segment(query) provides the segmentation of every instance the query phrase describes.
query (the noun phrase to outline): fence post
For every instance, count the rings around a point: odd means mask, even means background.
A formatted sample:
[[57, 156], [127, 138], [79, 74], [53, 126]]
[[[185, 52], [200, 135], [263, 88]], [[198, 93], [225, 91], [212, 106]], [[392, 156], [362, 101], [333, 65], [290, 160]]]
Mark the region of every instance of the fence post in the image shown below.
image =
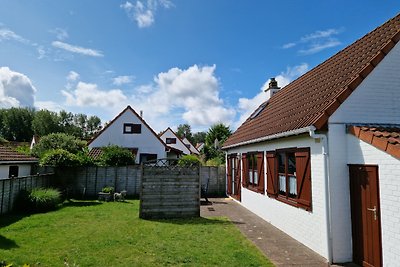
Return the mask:
[[4, 201], [4, 197], [5, 187], [4, 189], [5, 185], [5, 179], [1, 182], [3, 182], [2, 185], [2, 194], [1, 203], [1, 207], [0, 214], [3, 214], [3, 207]]

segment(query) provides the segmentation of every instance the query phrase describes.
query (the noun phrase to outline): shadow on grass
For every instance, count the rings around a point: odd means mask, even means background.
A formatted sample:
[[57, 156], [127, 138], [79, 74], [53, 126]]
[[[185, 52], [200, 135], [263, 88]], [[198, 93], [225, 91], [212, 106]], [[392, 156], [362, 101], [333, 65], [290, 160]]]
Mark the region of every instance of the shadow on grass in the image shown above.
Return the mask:
[[9, 239], [1, 235], [0, 236], [0, 249], [6, 249], [4, 250], [9, 249], [16, 248], [20, 247], [15, 243], [15, 241]]
[[14, 223], [26, 217], [28, 217], [32, 214], [31, 213], [19, 212], [13, 212], [3, 215], [1, 215], [0, 225], [0, 229], [2, 227], [5, 227]]

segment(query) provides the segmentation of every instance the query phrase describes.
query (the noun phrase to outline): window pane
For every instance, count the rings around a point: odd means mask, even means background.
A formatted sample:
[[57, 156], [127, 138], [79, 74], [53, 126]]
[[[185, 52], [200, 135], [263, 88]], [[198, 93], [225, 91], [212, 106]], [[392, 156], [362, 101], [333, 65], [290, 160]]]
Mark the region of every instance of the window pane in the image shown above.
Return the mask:
[[279, 173], [283, 173], [284, 175], [285, 171], [285, 163], [286, 165], [285, 160], [286, 156], [285, 153], [278, 153], [278, 171]]
[[289, 196], [292, 197], [296, 197], [297, 195], [297, 183], [296, 176], [292, 175], [290, 175], [289, 178]]
[[288, 174], [292, 174], [295, 175], [296, 169], [296, 162], [295, 153], [291, 152], [292, 153], [287, 153], [288, 159]]
[[286, 176], [284, 175], [279, 175], [279, 192], [282, 193], [286, 194]]
[[258, 182], [258, 175], [257, 171], [254, 171], [254, 184], [256, 184], [257, 186]]
[[257, 169], [257, 158], [256, 154], [253, 154], [253, 170], [256, 171]]
[[253, 183], [253, 174], [251, 170], [249, 172], [249, 183]]

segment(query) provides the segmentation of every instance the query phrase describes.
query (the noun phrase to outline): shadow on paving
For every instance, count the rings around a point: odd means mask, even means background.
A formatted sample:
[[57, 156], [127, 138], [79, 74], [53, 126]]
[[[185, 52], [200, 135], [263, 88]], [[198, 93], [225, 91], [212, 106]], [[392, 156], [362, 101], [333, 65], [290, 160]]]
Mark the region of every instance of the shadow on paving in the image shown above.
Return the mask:
[[215, 224], [222, 225], [229, 225], [233, 223], [227, 219], [218, 219], [214, 218], [214, 219], [210, 218], [198, 217], [194, 217], [192, 218], [184, 218], [164, 219], [144, 219], [146, 220], [155, 222], [172, 224], [181, 225], [217, 225]]

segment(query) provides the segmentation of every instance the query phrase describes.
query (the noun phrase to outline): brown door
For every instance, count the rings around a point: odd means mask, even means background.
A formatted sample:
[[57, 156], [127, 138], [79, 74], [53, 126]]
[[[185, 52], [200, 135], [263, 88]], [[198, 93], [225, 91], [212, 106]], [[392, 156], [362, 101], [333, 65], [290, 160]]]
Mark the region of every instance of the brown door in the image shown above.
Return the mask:
[[353, 252], [353, 261], [362, 266], [382, 266], [381, 247], [380, 222], [379, 188], [378, 185], [378, 166], [354, 165], [349, 165], [350, 179], [351, 208], [352, 224]]

